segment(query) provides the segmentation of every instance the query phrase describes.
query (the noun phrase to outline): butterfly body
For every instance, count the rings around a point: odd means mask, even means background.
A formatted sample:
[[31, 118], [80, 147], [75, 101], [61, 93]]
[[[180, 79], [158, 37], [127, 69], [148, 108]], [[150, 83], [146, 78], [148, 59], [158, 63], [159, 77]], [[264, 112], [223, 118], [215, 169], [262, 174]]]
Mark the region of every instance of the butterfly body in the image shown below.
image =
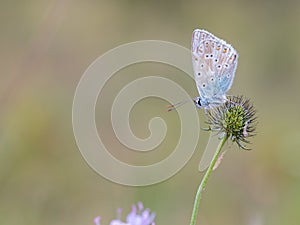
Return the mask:
[[208, 109], [219, 105], [227, 101], [226, 93], [231, 87], [234, 78], [237, 65], [238, 55], [235, 49], [229, 44], [228, 44], [223, 40], [216, 37], [212, 34], [204, 30], [197, 29], [193, 32], [192, 39], [192, 59], [195, 79], [200, 97], [194, 98], [195, 105], [200, 108]]

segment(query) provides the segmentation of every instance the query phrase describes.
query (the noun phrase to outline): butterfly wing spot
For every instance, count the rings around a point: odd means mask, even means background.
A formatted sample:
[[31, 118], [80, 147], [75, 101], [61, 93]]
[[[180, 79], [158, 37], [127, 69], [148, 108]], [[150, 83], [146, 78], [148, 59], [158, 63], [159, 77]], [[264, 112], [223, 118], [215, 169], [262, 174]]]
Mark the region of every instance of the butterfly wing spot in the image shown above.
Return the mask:
[[201, 68], [205, 67], [204, 66], [204, 64], [201, 64]]
[[198, 76], [202, 75], [200, 74], [202, 73], [198, 72]]
[[205, 82], [204, 84], [203, 82], [202, 87], [205, 88], [206, 86]]

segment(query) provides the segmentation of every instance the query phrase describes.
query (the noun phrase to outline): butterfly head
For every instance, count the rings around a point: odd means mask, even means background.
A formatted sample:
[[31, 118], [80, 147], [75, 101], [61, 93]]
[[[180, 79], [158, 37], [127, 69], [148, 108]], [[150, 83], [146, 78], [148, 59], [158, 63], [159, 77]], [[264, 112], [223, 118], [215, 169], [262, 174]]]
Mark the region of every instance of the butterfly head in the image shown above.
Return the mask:
[[204, 108], [204, 104], [205, 105], [201, 99], [200, 97], [197, 97], [193, 99], [194, 103], [195, 103], [196, 107], [200, 108]]

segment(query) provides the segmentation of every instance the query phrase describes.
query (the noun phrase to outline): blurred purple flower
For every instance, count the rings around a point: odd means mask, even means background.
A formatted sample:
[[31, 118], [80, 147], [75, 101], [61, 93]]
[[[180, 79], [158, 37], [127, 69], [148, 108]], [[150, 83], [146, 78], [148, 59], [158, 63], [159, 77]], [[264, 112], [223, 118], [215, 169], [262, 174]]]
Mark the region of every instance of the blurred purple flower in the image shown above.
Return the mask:
[[[110, 222], [110, 225], [155, 225], [154, 218], [155, 220], [155, 214], [154, 212], [150, 213], [150, 209], [144, 209], [144, 207], [142, 203], [140, 202], [139, 201], [136, 207], [136, 205], [132, 205], [132, 211], [128, 214], [126, 218], [126, 222], [122, 222], [120, 218], [121, 218], [121, 214], [122, 210], [120, 209], [118, 209], [118, 218]], [[94, 219], [94, 221], [95, 225], [101, 225], [100, 222], [100, 216], [99, 216]]]

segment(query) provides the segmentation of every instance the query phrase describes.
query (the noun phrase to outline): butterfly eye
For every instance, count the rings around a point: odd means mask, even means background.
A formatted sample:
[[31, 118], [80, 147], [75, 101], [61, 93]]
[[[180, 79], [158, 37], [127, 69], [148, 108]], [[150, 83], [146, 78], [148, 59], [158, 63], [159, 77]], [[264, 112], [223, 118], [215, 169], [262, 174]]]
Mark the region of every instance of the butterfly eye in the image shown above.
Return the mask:
[[197, 104], [198, 103], [199, 106], [201, 106], [201, 102], [199, 97]]

